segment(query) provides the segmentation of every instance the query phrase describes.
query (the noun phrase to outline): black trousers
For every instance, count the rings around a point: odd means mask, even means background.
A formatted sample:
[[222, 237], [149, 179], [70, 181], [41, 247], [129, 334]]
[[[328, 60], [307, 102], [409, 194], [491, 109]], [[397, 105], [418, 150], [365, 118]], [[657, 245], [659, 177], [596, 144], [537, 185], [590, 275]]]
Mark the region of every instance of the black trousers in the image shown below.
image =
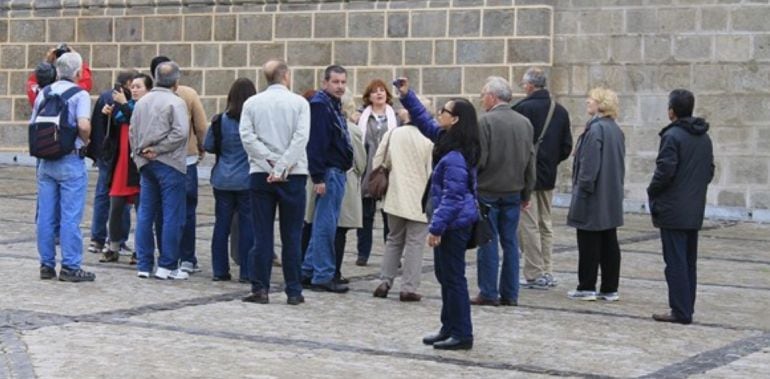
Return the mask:
[[577, 229], [577, 237], [579, 254], [578, 271], [578, 275], [579, 283], [577, 289], [583, 291], [596, 291], [596, 286], [598, 271], [600, 267], [602, 278], [600, 292], [605, 293], [617, 292], [619, 280], [620, 264], [621, 259], [619, 245], [617, 239], [617, 229], [613, 228], [608, 230], [598, 231], [590, 231]]
[[[339, 279], [341, 276], [340, 268], [343, 261], [345, 244], [346, 244], [346, 237], [347, 233], [350, 228], [337, 227], [335, 237], [335, 265], [336, 263], [334, 279]], [[302, 232], [301, 251], [302, 259], [304, 262], [304, 258], [312, 233], [312, 223], [304, 223]]]
[[697, 258], [698, 230], [684, 230], [660, 229], [664, 260], [666, 265], [665, 275], [668, 286], [669, 303], [673, 316], [681, 320], [691, 321], [696, 297], [697, 277], [697, 270], [696, 266]]

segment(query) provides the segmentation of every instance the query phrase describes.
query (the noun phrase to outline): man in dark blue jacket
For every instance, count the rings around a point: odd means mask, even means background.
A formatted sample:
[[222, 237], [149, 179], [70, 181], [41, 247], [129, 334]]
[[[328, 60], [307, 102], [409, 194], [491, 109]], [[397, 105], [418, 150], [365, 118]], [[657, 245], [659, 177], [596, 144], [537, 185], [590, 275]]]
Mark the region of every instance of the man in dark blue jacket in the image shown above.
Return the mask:
[[707, 188], [713, 177], [714, 170], [712, 142], [707, 133], [709, 126], [703, 119], [691, 117], [694, 106], [694, 96], [690, 91], [679, 89], [670, 92], [668, 115], [672, 122], [659, 133], [661, 140], [654, 175], [647, 190], [654, 227], [660, 228], [664, 260], [666, 264], [665, 275], [668, 286], [670, 313], [652, 315], [656, 321], [686, 324], [691, 323], [696, 295], [696, 268], [698, 231], [702, 226], [705, 208]]
[[333, 281], [335, 270], [335, 254], [334, 241], [346, 179], [346, 173], [353, 165], [353, 148], [351, 143], [346, 121], [341, 109], [340, 99], [345, 92], [346, 80], [346, 70], [337, 64], [326, 68], [322, 87], [310, 101], [311, 126], [309, 140], [307, 145], [308, 167], [313, 184], [313, 191], [317, 197], [310, 240], [302, 267], [303, 285], [311, 284], [314, 290], [343, 293], [348, 291], [348, 286]]

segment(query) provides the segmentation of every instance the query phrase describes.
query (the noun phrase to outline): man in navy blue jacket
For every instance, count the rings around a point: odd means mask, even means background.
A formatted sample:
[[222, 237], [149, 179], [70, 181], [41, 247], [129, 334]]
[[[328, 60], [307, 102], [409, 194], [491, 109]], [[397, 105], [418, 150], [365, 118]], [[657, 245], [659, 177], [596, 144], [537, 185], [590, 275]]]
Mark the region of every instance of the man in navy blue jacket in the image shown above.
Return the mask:
[[316, 196], [314, 216], [311, 237], [302, 267], [303, 285], [309, 285], [315, 290], [343, 293], [348, 291], [348, 286], [333, 281], [335, 270], [335, 254], [334, 241], [346, 179], [346, 173], [353, 165], [353, 150], [345, 118], [342, 112], [340, 99], [345, 92], [347, 70], [337, 64], [326, 68], [321, 90], [317, 92], [310, 101], [311, 125], [307, 151], [309, 171], [313, 184], [313, 190]]

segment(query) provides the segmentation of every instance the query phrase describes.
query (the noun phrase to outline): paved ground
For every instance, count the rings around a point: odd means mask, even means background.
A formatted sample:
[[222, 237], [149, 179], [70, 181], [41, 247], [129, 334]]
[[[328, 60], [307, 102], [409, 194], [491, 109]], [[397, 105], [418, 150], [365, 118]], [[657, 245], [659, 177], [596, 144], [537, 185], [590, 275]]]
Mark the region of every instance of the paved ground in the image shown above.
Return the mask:
[[[33, 167], [0, 166], [0, 344], [3, 354], [0, 364], [0, 378], [119, 378], [154, 377], [197, 378], [230, 377], [246, 378], [527, 377], [633, 377], [762, 378], [770, 372], [770, 225], [710, 222], [701, 237], [700, 282], [694, 325], [684, 326], [653, 323], [650, 313], [666, 310], [666, 291], [658, 237], [646, 216], [629, 215], [620, 233], [623, 258], [620, 303], [576, 302], [566, 299], [565, 292], [575, 286], [577, 256], [574, 230], [564, 225], [564, 210], [557, 210], [555, 269], [562, 284], [552, 291], [522, 290], [519, 307], [474, 308], [475, 348], [469, 352], [438, 352], [419, 343], [422, 335], [438, 328], [439, 290], [432, 273], [432, 255], [426, 251], [422, 293], [427, 296], [421, 303], [405, 304], [392, 297], [385, 300], [372, 298], [383, 247], [378, 244], [368, 267], [353, 266], [355, 237], [350, 239], [343, 273], [352, 280], [352, 291], [345, 295], [306, 293], [307, 303], [298, 307], [287, 306], [282, 292], [272, 294], [270, 305], [243, 304], [239, 299], [249, 291], [246, 284], [211, 282], [209, 248], [213, 222], [213, 200], [209, 185], [201, 184], [197, 246], [204, 270], [185, 283], [139, 280], [127, 263], [99, 264], [96, 255], [86, 253], [85, 266], [98, 274], [96, 283], [78, 284], [39, 280], [33, 221], [35, 194]], [[474, 252], [468, 253], [471, 294], [476, 293]], [[87, 237], [91, 214], [88, 210], [82, 226]]]

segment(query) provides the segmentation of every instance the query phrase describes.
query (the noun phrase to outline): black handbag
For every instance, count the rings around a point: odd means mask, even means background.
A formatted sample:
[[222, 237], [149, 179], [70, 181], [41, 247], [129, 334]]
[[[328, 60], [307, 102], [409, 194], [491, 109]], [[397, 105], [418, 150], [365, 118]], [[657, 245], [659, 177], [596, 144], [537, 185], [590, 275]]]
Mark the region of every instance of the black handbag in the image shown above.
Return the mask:
[[478, 215], [477, 221], [472, 225], [471, 234], [467, 244], [466, 249], [473, 249], [486, 244], [493, 240], [494, 235], [491, 224], [489, 220], [489, 207], [478, 201], [478, 196], [475, 183], [475, 175], [471, 175], [474, 183], [471, 187], [475, 199], [475, 203]]

